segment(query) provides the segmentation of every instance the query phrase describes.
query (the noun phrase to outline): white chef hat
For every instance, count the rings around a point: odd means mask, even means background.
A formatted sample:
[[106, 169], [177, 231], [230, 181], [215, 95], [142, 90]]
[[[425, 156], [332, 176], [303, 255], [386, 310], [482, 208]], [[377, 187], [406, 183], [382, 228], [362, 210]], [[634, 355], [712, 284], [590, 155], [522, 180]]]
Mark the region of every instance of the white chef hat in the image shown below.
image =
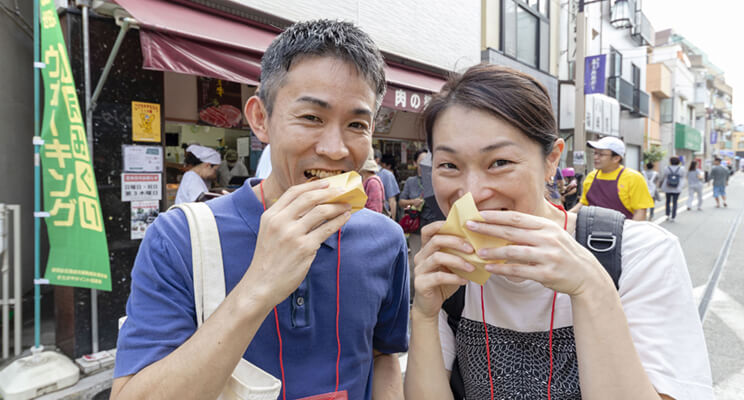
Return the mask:
[[215, 150], [211, 148], [199, 145], [193, 144], [186, 148], [186, 152], [192, 153], [196, 157], [202, 162], [217, 165], [221, 164], [221, 157], [219, 153]]

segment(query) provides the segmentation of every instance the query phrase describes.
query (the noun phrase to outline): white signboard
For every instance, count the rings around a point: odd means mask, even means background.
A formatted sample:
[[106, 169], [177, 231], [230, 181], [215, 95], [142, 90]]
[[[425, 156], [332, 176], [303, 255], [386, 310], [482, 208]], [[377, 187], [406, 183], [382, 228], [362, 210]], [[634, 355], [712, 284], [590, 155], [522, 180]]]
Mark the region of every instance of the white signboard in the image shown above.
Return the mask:
[[143, 146], [123, 145], [123, 153], [124, 171], [129, 172], [162, 172], [163, 168], [163, 154], [162, 147], [158, 146]]
[[155, 200], [149, 200], [145, 201], [135, 201], [131, 202], [131, 216], [130, 237], [132, 240], [143, 239], [147, 228], [154, 222], [159, 213], [159, 201]]
[[574, 151], [573, 154], [573, 165], [586, 165], [585, 155], [585, 151]]
[[252, 141], [250, 137], [240, 137], [236, 139], [237, 147], [237, 151], [238, 157], [247, 157], [250, 155], [251, 147], [251, 143]]
[[121, 177], [122, 181], [122, 186], [121, 193], [122, 201], [160, 200], [162, 196], [162, 175], [159, 173], [122, 173]]

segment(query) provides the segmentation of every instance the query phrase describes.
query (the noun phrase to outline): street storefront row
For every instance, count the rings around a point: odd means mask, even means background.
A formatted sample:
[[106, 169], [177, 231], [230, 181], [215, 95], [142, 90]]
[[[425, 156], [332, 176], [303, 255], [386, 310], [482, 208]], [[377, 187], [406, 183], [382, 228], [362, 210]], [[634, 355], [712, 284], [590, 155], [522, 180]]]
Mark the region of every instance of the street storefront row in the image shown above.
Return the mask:
[[[173, 204], [180, 180], [187, 168], [183, 162], [187, 145], [198, 144], [217, 150], [223, 158], [244, 164], [249, 175], [253, 175], [264, 144], [253, 135], [244, 119], [242, 107], [258, 88], [261, 55], [280, 30], [204, 10], [159, 0], [116, 0], [122, 8], [115, 11], [117, 18], [93, 17], [90, 22], [91, 45], [89, 62], [94, 85], [108, 61], [112, 70], [104, 83], [93, 114], [93, 160], [111, 262], [112, 291], [97, 293], [99, 349], [116, 348], [117, 319], [124, 315], [130, 288], [130, 274], [140, 243], [149, 224]], [[399, 182], [415, 174], [413, 153], [425, 145], [417, 124], [418, 115], [431, 98], [445, 83], [443, 75], [389, 62], [385, 70], [389, 86], [376, 122], [373, 145], [384, 154], [394, 157]], [[90, 291], [64, 287], [54, 287], [57, 345], [70, 356], [75, 358], [92, 352]], [[83, 91], [82, 17], [71, 8], [60, 16], [79, 93]], [[238, 188], [245, 177], [238, 176], [215, 183], [214, 190]], [[118, 34], [123, 36], [120, 47], [113, 46]]]

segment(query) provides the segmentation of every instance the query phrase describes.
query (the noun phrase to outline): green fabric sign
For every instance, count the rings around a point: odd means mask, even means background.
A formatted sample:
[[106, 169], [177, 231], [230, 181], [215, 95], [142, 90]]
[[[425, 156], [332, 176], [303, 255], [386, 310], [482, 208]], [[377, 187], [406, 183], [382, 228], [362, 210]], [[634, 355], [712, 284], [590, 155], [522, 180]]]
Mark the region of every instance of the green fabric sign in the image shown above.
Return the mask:
[[43, 175], [44, 208], [50, 215], [45, 219], [50, 243], [50, 251], [45, 276], [51, 284], [80, 287], [111, 291], [111, 281], [109, 257], [101, 210], [93, 168], [91, 163], [81, 109], [78, 100], [56, 8], [53, 0], [41, 0], [40, 5], [41, 45], [41, 61], [46, 64], [42, 71], [44, 86], [44, 114], [42, 132], [41, 164]]

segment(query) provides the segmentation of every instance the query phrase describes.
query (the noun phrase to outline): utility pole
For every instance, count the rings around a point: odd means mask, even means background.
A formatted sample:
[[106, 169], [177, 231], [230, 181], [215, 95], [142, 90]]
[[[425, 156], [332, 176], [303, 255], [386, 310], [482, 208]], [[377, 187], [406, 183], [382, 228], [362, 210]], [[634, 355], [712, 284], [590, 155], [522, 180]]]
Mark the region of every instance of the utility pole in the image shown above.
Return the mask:
[[[585, 111], [584, 79], [585, 69], [586, 25], [586, 17], [584, 12], [585, 0], [579, 0], [579, 5], [576, 20], [576, 25], [577, 29], [576, 40], [575, 71], [575, 95], [573, 148], [572, 161], [577, 174], [585, 175], [588, 158], [586, 152]], [[577, 165], [573, 155], [579, 152], [584, 152], [583, 164]]]

